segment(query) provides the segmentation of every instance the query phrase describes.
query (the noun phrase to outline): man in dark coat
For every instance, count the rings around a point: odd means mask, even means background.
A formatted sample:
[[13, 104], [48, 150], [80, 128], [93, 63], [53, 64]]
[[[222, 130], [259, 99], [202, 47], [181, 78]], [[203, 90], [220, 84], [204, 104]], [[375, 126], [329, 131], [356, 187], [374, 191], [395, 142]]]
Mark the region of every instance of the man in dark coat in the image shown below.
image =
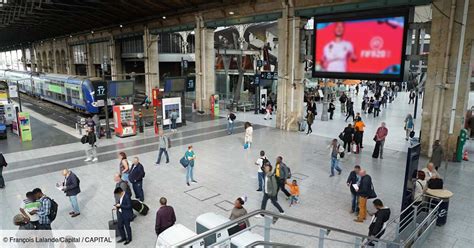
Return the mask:
[[176, 220], [176, 218], [174, 210], [171, 206], [167, 206], [167, 200], [164, 196], [160, 198], [160, 203], [161, 205], [156, 214], [155, 231], [158, 237], [163, 231], [164, 231], [175, 224]]
[[436, 140], [433, 145], [432, 150], [432, 156], [430, 160], [431, 164], [432, 162], [436, 170], [440, 167], [442, 162], [444, 159], [444, 150], [441, 145], [439, 140]]
[[133, 158], [133, 162], [129, 175], [129, 180], [132, 184], [132, 187], [135, 194], [135, 197], [141, 201], [144, 201], [143, 182], [143, 178], [145, 177], [145, 173], [143, 165], [140, 163], [138, 157]]
[[[382, 201], [379, 199], [375, 199], [373, 202], [374, 207], [378, 210], [377, 211], [373, 217], [370, 223], [368, 236], [378, 238], [382, 237], [385, 231], [385, 224], [390, 218], [391, 211], [390, 208], [384, 206]], [[375, 241], [369, 241], [367, 246], [375, 246], [373, 242]]]
[[80, 215], [80, 211], [77, 199], [77, 195], [81, 192], [80, 187], [80, 181], [78, 177], [71, 171], [67, 169], [63, 170], [64, 181], [62, 184], [62, 191], [64, 191], [67, 197], [69, 197], [73, 211], [69, 213], [71, 217], [75, 217], [79, 215]]
[[357, 213], [358, 211], [357, 202], [358, 204], [357, 197], [357, 193], [355, 187], [354, 189], [354, 185], [357, 185], [359, 181], [359, 178], [358, 173], [360, 172], [361, 168], [359, 165], [354, 166], [354, 167], [353, 171], [351, 171], [346, 181], [347, 185], [350, 189], [352, 197], [352, 204], [350, 213]]
[[376, 197], [375, 191], [374, 191], [371, 178], [370, 175], [367, 175], [365, 170], [360, 170], [359, 174], [360, 178], [358, 189], [356, 189], [358, 195], [359, 207], [359, 213], [358, 217], [354, 221], [358, 222], [362, 222], [366, 219], [367, 211], [367, 199], [370, 199]]
[[118, 222], [118, 228], [120, 233], [121, 239], [117, 241], [118, 243], [125, 242], [124, 245], [128, 245], [132, 240], [132, 235], [130, 223], [133, 217], [133, 212], [130, 194], [125, 192], [120, 188], [116, 188], [113, 193], [120, 196], [119, 201], [115, 206], [117, 208]]

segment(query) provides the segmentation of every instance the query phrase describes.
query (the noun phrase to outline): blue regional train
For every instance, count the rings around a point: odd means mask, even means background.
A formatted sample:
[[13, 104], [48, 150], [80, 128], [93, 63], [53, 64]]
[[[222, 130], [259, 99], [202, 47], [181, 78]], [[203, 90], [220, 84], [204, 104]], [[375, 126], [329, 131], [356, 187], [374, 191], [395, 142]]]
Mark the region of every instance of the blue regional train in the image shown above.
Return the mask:
[[94, 114], [99, 112], [99, 108], [95, 106], [95, 101], [93, 93], [93, 84], [101, 79], [81, 76], [58, 74], [54, 74], [7, 70], [0, 69], [0, 80], [5, 81], [10, 84], [18, 82], [20, 92], [49, 101], [62, 106], [81, 112], [90, 113]]

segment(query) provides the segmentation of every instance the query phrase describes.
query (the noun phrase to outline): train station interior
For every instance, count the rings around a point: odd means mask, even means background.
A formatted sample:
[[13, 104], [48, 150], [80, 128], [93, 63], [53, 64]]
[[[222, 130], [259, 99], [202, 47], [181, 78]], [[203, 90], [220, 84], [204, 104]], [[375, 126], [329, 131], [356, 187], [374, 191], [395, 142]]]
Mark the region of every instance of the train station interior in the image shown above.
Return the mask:
[[[55, 0], [0, 0], [0, 207], [0, 247], [29, 247], [35, 242], [38, 247], [193, 247], [472, 247], [474, 242], [474, 200], [473, 196], [474, 156], [474, 0], [280, 0], [181, 0], [77, 1]], [[30, 237], [82, 237], [107, 237], [106, 238], [39, 241]]]

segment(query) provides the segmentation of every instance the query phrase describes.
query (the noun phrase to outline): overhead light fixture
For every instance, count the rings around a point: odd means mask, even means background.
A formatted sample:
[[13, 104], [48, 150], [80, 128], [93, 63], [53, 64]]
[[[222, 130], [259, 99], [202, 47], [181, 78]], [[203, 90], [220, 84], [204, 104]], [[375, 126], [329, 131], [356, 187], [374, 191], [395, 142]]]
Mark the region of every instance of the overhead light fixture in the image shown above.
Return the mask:
[[234, 15], [235, 13], [233, 11], [229, 11], [229, 15]]
[[70, 35], [69, 37], [72, 38], [74, 36]]
[[118, 26], [121, 28], [123, 28], [123, 25], [121, 24]]
[[166, 19], [166, 16], [163, 16], [162, 19]]
[[94, 31], [92, 29], [91, 34], [94, 34]]

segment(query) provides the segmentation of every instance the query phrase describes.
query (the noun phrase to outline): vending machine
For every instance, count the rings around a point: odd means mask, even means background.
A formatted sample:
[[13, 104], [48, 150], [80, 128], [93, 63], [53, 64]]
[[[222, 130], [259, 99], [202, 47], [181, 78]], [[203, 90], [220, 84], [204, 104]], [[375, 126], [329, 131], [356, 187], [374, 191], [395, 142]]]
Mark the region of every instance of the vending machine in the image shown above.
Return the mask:
[[124, 137], [136, 135], [136, 124], [134, 116], [134, 112], [133, 105], [115, 105], [117, 106], [113, 106], [114, 128], [114, 129], [116, 136], [120, 137]]

